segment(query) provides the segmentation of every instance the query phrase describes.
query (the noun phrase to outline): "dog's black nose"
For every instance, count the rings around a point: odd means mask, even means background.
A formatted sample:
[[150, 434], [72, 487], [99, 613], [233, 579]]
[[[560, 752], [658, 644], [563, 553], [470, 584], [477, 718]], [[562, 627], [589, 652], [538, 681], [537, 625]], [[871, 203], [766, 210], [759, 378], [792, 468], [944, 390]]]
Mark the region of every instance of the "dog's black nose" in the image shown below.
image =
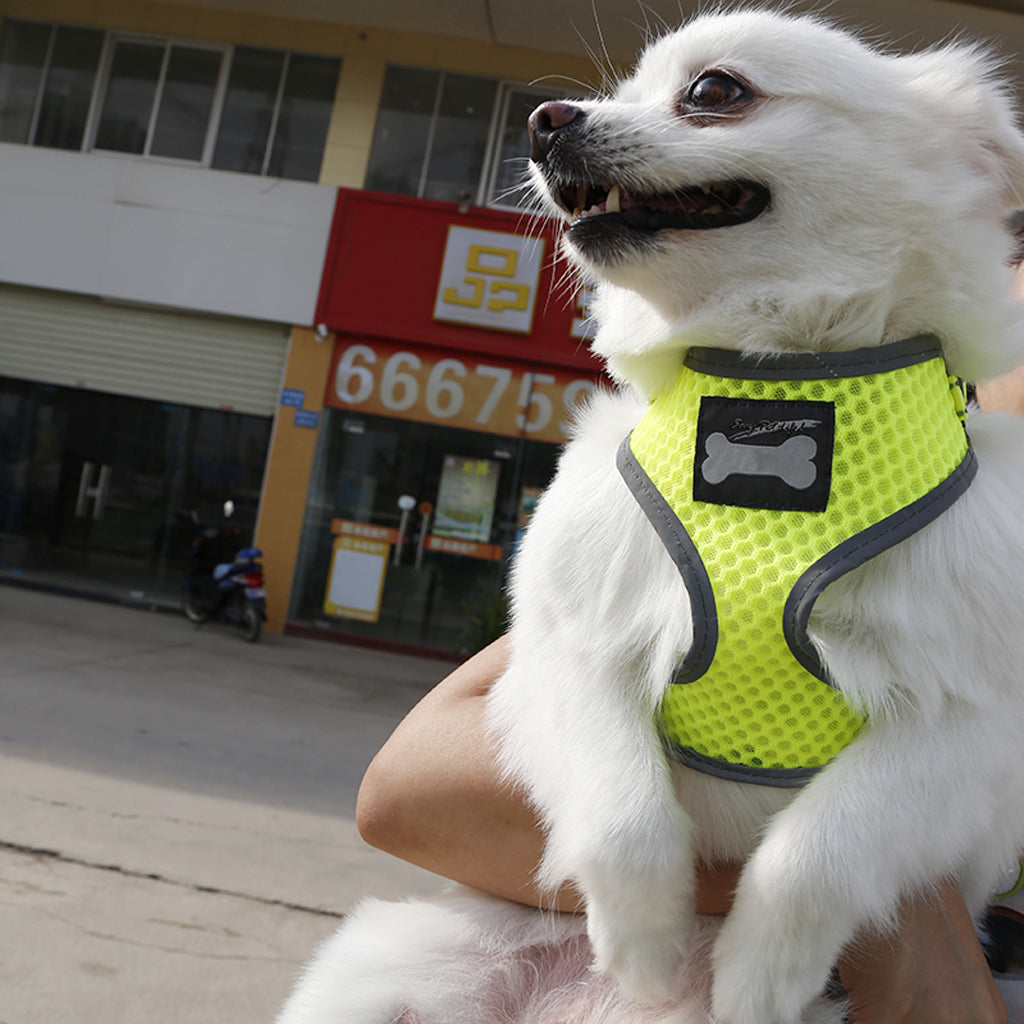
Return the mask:
[[582, 121], [583, 113], [580, 108], [564, 101], [548, 101], [539, 106], [531, 115], [528, 122], [531, 145], [531, 159], [536, 163], [540, 164], [544, 162], [559, 133], [569, 125]]

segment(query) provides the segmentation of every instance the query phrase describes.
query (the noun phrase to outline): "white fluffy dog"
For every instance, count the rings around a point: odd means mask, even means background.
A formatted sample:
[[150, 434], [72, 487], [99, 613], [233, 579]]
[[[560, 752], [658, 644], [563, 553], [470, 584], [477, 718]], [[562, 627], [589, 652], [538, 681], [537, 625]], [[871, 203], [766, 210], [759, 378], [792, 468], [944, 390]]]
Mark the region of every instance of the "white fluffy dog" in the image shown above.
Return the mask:
[[[976, 912], [1024, 844], [1024, 432], [1013, 418], [972, 412], [965, 436], [947, 376], [983, 381], [1020, 361], [1020, 310], [1012, 301], [1005, 217], [1024, 197], [1024, 142], [990, 58], [961, 44], [903, 57], [878, 51], [819, 21], [756, 10], [701, 17], [650, 45], [634, 74], [609, 99], [544, 104], [531, 118], [535, 185], [566, 224], [566, 247], [574, 263], [603, 282], [596, 347], [622, 389], [592, 403], [537, 510], [515, 569], [511, 664], [490, 695], [490, 715], [510, 777], [530, 795], [546, 826], [545, 885], [572, 880], [586, 898], [586, 924], [458, 891], [433, 903], [365, 905], [320, 951], [279, 1018], [280, 1024], [659, 1023], [773, 1024], [840, 1021], [843, 1008], [822, 996], [839, 953], [861, 927], [890, 927], [900, 899], [952, 874]], [[722, 925], [693, 916], [695, 860], [744, 860], [734, 907]], [[860, 519], [864, 497], [899, 490], [908, 477], [906, 495]], [[831, 535], [828, 517], [844, 520], [846, 533]]]

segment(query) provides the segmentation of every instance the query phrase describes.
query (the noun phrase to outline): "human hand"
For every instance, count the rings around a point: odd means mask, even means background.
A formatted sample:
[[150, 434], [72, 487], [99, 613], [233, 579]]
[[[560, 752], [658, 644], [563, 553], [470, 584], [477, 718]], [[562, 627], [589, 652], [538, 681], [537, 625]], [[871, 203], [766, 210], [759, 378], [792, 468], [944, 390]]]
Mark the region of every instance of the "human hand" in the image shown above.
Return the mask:
[[864, 935], [845, 952], [839, 964], [839, 975], [850, 996], [849, 1024], [1007, 1024], [1007, 1013], [986, 962], [969, 915], [955, 883], [947, 880], [934, 891], [902, 904], [896, 933]]

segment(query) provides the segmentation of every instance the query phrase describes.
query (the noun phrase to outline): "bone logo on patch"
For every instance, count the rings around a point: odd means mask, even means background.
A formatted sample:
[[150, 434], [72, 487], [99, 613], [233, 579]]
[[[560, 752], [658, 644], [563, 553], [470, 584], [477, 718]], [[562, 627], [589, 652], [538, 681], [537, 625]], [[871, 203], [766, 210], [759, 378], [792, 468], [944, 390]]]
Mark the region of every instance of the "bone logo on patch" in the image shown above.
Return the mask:
[[803, 490], [812, 485], [818, 476], [814, 460], [818, 445], [813, 438], [805, 436], [793, 437], [777, 446], [734, 443], [721, 433], [715, 433], [708, 438], [705, 445], [708, 458], [704, 461], [701, 471], [705, 480], [712, 484], [721, 483], [733, 474], [777, 477], [792, 488]]
[[819, 512], [827, 507], [831, 481], [835, 417], [832, 402], [766, 401], [705, 397], [700, 406], [694, 466], [694, 500], [742, 507]]

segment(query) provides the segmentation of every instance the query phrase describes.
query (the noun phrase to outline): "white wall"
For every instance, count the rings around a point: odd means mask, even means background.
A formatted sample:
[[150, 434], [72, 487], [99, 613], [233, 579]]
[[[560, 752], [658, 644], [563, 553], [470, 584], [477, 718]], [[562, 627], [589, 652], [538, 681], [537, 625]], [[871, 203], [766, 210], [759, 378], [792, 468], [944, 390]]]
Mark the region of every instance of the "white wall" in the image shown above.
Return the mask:
[[186, 167], [115, 155], [71, 153], [34, 147], [0, 144], [0, 281], [123, 300], [300, 325], [312, 325], [336, 193], [333, 187]]

